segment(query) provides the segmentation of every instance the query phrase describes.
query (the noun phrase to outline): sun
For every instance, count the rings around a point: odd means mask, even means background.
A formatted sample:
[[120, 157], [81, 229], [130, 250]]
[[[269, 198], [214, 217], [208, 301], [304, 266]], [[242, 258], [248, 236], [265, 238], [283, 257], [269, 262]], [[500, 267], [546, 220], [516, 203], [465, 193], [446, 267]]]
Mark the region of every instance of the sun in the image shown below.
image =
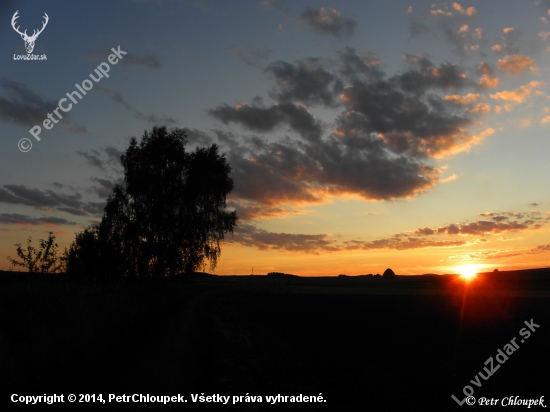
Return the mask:
[[471, 280], [475, 279], [477, 273], [478, 267], [478, 265], [463, 265], [455, 268], [460, 274], [463, 279], [467, 281], [471, 281]]

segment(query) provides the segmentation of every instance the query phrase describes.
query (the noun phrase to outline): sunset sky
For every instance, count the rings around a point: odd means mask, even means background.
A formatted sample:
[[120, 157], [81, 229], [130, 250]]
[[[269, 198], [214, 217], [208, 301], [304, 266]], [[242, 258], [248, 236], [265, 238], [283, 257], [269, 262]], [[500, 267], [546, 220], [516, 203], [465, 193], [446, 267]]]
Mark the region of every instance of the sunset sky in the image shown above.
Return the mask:
[[[0, 2], [0, 269], [10, 270], [7, 254], [15, 257], [14, 243], [23, 243], [31, 235], [35, 244], [53, 230], [63, 250], [84, 227], [98, 223], [107, 197], [123, 173], [118, 160], [132, 136], [139, 138], [156, 124], [187, 129], [189, 150], [216, 142], [229, 159], [235, 187], [227, 203], [241, 217], [234, 235], [226, 238], [215, 274], [260, 274], [275, 271], [310, 276], [377, 274], [390, 267], [398, 274], [456, 273], [455, 267], [474, 263], [484, 270], [550, 266], [550, 0], [451, 2], [381, 0], [333, 1], [268, 0], [232, 1], [197, 0], [15, 1]], [[42, 123], [66, 95], [76, 90], [117, 47], [127, 53], [67, 112], [47, 131]], [[42, 27], [44, 12], [50, 18], [31, 53], [48, 57], [41, 61], [14, 60], [14, 55], [27, 55], [24, 41], [10, 24], [17, 10], [16, 26], [30, 34]], [[18, 142], [25, 138], [33, 144], [30, 152], [19, 151]], [[28, 131], [37, 124], [42, 128], [39, 142]]]

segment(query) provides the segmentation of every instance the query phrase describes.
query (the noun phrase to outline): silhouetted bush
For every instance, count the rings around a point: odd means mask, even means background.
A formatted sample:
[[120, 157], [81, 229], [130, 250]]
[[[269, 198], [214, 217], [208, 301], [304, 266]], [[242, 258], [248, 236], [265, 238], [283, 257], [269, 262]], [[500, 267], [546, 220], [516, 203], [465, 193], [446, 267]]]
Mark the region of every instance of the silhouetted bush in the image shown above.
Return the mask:
[[32, 239], [30, 236], [27, 240], [26, 252], [19, 243], [15, 244], [18, 257], [22, 260], [14, 259], [8, 256], [7, 259], [11, 262], [13, 266], [18, 266], [26, 268], [31, 273], [52, 273], [59, 272], [62, 268], [64, 261], [59, 258], [57, 254], [57, 243], [55, 243], [55, 235], [51, 232], [50, 232], [47, 240], [41, 239], [39, 241], [39, 251], [32, 244]]

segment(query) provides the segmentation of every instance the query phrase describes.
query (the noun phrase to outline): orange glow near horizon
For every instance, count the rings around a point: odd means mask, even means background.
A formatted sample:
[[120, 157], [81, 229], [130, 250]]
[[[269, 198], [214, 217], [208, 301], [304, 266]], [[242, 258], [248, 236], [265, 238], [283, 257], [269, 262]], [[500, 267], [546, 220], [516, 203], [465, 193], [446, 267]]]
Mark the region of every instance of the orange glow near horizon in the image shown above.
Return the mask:
[[[218, 275], [248, 275], [252, 273], [252, 266], [256, 275], [264, 275], [270, 272], [281, 272], [304, 277], [329, 277], [344, 274], [351, 276], [370, 274], [382, 274], [389, 267], [399, 276], [433, 274], [457, 274], [457, 281], [474, 285], [479, 284], [479, 276], [475, 279], [465, 273], [472, 267], [471, 273], [493, 272], [495, 268], [500, 271], [517, 270], [550, 267], [550, 261], [547, 257], [550, 252], [537, 254], [525, 254], [508, 258], [505, 265], [495, 260], [449, 259], [450, 254], [460, 254], [448, 248], [433, 248], [402, 250], [394, 250], [382, 248], [369, 250], [343, 250], [335, 252], [327, 252], [311, 253], [273, 249], [260, 250], [254, 247], [244, 247], [238, 244], [224, 243], [218, 265], [213, 271], [207, 261], [205, 271]], [[32, 243], [37, 248], [39, 239], [46, 239], [49, 229], [39, 226], [22, 231], [11, 228], [2, 228], [0, 239], [0, 270], [11, 271], [25, 269], [12, 266], [6, 257], [18, 258], [14, 244], [19, 243], [24, 245], [28, 236], [32, 236]], [[59, 246], [57, 251], [61, 254], [65, 247], [69, 247], [74, 238], [74, 233], [69, 229], [64, 233], [56, 232], [56, 242]], [[542, 244], [548, 240], [542, 232], [540, 240], [536, 239], [533, 244]], [[330, 239], [338, 239], [334, 234]]]

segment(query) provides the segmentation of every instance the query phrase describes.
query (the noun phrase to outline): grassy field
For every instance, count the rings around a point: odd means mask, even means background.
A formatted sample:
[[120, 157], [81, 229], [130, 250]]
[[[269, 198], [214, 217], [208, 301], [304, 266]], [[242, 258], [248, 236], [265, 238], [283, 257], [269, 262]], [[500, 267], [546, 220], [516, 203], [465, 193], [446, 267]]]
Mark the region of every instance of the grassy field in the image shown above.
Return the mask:
[[[189, 402], [183, 405], [125, 404], [88, 405], [89, 410], [159, 410], [168, 409], [261, 411], [276, 410], [358, 411], [363, 410], [452, 410], [459, 407], [450, 395], [463, 399], [462, 387], [472, 385], [476, 396], [538, 398], [544, 395], [550, 402], [548, 349], [550, 341], [550, 278], [545, 271], [533, 272], [488, 274], [469, 284], [451, 276], [399, 277], [393, 280], [361, 278], [324, 278], [202, 277], [191, 282], [173, 281], [164, 282], [138, 281], [113, 284], [99, 288], [55, 276], [29, 278], [27, 274], [0, 274], [0, 388], [4, 404], [12, 393], [31, 395], [59, 393], [145, 394], [184, 395]], [[322, 395], [326, 402], [270, 405], [266, 402], [222, 406], [192, 403], [190, 394], [227, 395]], [[519, 333], [529, 319], [540, 326], [498, 370], [478, 388], [471, 382], [487, 360]], [[86, 405], [78, 403], [73, 409], [87, 410]]]

